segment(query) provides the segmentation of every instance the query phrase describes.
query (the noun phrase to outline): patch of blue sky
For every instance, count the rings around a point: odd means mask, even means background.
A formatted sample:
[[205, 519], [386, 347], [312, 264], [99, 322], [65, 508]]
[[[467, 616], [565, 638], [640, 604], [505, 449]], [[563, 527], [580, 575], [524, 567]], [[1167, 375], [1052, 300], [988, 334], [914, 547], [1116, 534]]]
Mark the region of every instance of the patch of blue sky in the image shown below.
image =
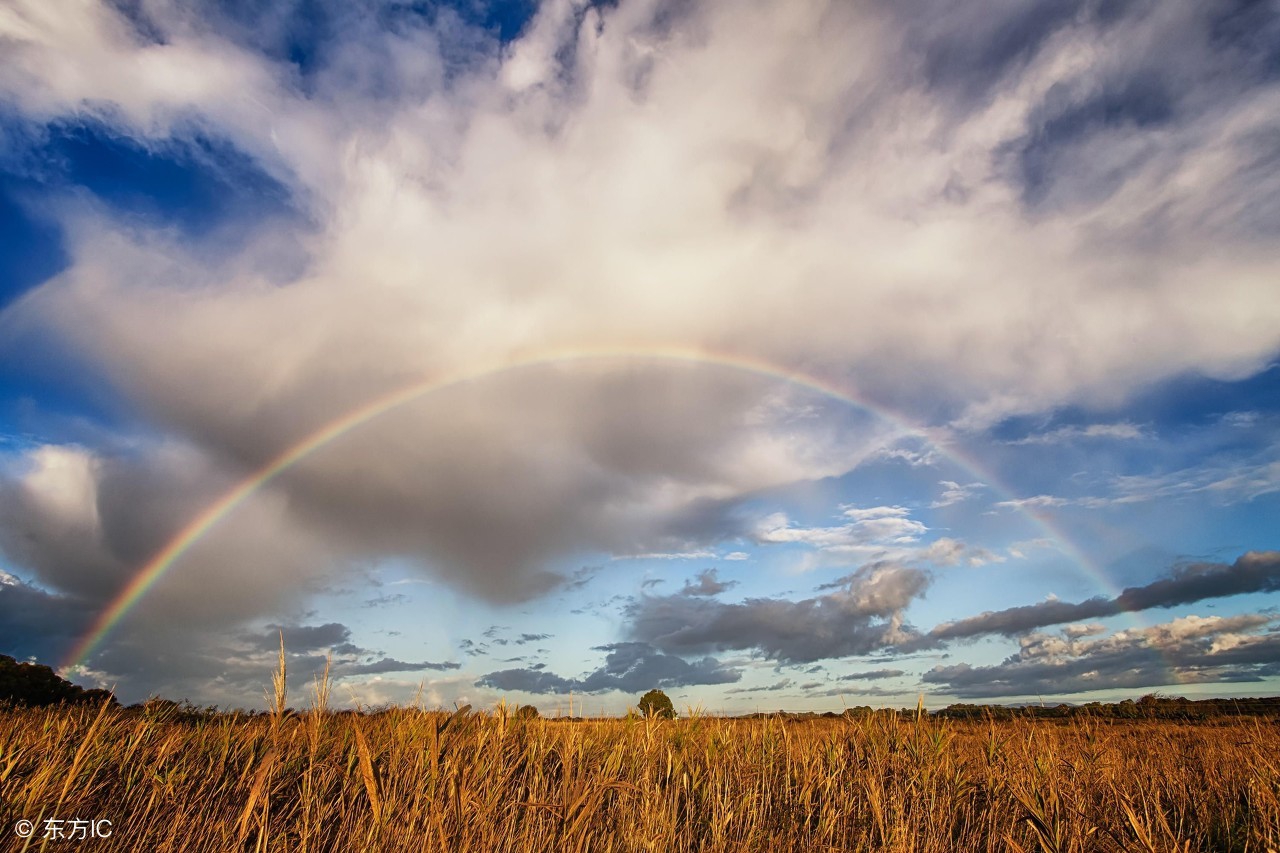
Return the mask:
[[94, 446], [109, 442], [108, 433], [144, 429], [106, 382], [51, 348], [20, 339], [0, 342], [0, 435], [8, 436], [11, 442], [25, 442], [29, 436], [39, 436], [40, 443], [49, 444], [73, 443]]
[[237, 234], [246, 234], [264, 218], [287, 214], [293, 210], [288, 189], [262, 169], [255, 161], [228, 142], [196, 131], [164, 140], [143, 142], [120, 134], [104, 123], [93, 121], [59, 121], [45, 128], [36, 178], [50, 191], [66, 190], [87, 192], [117, 213], [150, 227], [176, 229], [185, 237], [203, 237], [232, 225]]
[[[370, 0], [361, 3], [342, 0], [209, 0], [200, 4], [203, 17], [221, 36], [293, 68], [301, 91], [311, 92], [319, 79], [332, 70], [348, 76], [353, 69], [344, 66], [344, 56], [353, 41], [368, 41], [388, 37], [409, 37], [434, 31], [442, 34], [441, 53], [449, 66], [466, 67], [478, 56], [487, 56], [521, 36], [539, 9], [536, 0]], [[136, 10], [129, 16], [142, 35], [154, 29], [144, 15]], [[394, 94], [393, 89], [375, 85], [367, 94]], [[365, 79], [365, 89], [378, 80]]]
[[[294, 214], [287, 189], [229, 143], [201, 134], [146, 143], [122, 135], [100, 121], [58, 121], [44, 127], [21, 127], [7, 120], [3, 137], [14, 145], [0, 157], [0, 310], [62, 271], [70, 262], [58, 218], [59, 205], [85, 197], [105, 207], [118, 224], [177, 232], [191, 249], [203, 241], [220, 250], [237, 247], [264, 219]], [[54, 439], [83, 430], [83, 422], [116, 423], [125, 415], [101, 378], [43, 339], [9, 333], [0, 345], [0, 432], [37, 431]]]
[[0, 174], [0, 311], [31, 289], [65, 269], [70, 260], [63, 247], [60, 228], [51, 218], [36, 211], [33, 203], [42, 190], [39, 183], [11, 174]]

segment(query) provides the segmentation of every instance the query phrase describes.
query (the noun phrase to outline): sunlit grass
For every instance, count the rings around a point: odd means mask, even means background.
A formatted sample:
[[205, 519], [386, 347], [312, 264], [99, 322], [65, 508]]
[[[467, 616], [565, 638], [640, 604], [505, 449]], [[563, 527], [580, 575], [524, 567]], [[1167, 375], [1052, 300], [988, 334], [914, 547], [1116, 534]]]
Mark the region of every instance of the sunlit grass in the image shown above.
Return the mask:
[[1273, 721], [1223, 720], [1210, 723], [1083, 721], [952, 722], [884, 713], [860, 718], [731, 720], [702, 714], [680, 720], [548, 720], [516, 715], [505, 705], [486, 713], [395, 709], [363, 714], [329, 712], [327, 684], [316, 684], [313, 708], [302, 715], [284, 711], [281, 680], [268, 715], [154, 715], [110, 707], [0, 711], [0, 812], [7, 845], [22, 846], [11, 830], [17, 819], [111, 819], [114, 834], [93, 849], [176, 851], [281, 850], [638, 850], [1166, 851], [1181, 850], [1264, 851], [1280, 849], [1280, 728]]

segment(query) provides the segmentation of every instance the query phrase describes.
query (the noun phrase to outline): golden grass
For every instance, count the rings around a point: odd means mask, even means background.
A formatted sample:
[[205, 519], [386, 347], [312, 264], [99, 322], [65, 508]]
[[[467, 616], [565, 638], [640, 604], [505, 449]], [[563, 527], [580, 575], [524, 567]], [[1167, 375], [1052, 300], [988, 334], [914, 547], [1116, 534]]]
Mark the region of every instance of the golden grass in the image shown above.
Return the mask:
[[[1280, 727], [1273, 721], [1235, 720], [1196, 725], [1167, 722], [1051, 722], [957, 723], [884, 714], [848, 720], [723, 719], [562, 721], [517, 719], [503, 707], [488, 713], [393, 710], [364, 715], [327, 713], [322, 706], [305, 714], [160, 718], [121, 709], [56, 708], [0, 711], [0, 846], [22, 849], [11, 829], [19, 818], [110, 819], [113, 837], [92, 842], [96, 850], [201, 851], [466, 850], [575, 851], [705, 850], [1084, 851], [1280, 850]], [[45, 849], [70, 848], [70, 842], [50, 842]]]

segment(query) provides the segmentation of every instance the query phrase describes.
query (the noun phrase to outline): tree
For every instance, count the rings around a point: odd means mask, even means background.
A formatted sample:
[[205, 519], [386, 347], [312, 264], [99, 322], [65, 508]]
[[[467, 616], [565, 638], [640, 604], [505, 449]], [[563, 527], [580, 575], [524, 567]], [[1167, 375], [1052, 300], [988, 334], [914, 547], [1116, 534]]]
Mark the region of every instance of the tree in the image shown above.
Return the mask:
[[19, 662], [9, 655], [0, 654], [0, 701], [22, 706], [44, 706], [62, 703], [90, 703], [99, 704], [108, 700], [114, 705], [114, 697], [109, 692], [100, 689], [86, 690], [61, 678], [48, 666], [25, 662]]
[[673, 704], [669, 698], [662, 690], [652, 689], [643, 695], [639, 701], [638, 706], [641, 713], [647, 717], [657, 717], [663, 719], [674, 719], [676, 715]]
[[539, 718], [539, 711], [535, 706], [526, 704], [518, 708], [515, 713], [515, 718], [519, 720], [529, 720]]

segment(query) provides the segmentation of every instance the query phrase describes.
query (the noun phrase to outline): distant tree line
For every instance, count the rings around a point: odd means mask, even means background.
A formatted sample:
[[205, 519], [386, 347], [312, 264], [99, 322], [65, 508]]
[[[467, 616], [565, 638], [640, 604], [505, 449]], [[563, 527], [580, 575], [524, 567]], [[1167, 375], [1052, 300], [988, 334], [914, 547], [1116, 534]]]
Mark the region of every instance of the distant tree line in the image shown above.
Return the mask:
[[61, 704], [101, 704], [105, 702], [116, 703], [110, 691], [99, 689], [86, 689], [64, 680], [46, 665], [18, 661], [11, 656], [0, 654], [0, 703], [23, 706], [45, 706]]
[[[931, 713], [927, 716], [958, 720], [1064, 719], [1093, 718], [1129, 720], [1179, 720], [1190, 721], [1247, 716], [1280, 718], [1280, 697], [1190, 699], [1153, 693], [1113, 703], [1093, 702], [1073, 705], [1064, 703], [1016, 706], [956, 703]], [[62, 704], [117, 704], [112, 692], [101, 689], [87, 689], [66, 681], [45, 665], [20, 661], [0, 653], [0, 705], [21, 706], [46, 706]], [[175, 721], [189, 721], [218, 715], [217, 707], [202, 708], [153, 696], [145, 702], [130, 707], [150, 717]], [[921, 713], [919, 708], [877, 710], [867, 705], [847, 708], [842, 712], [786, 712], [747, 714], [746, 718], [771, 717], [799, 720], [844, 717], [851, 718], [887, 713], [910, 719]], [[643, 695], [637, 705], [640, 715], [671, 719], [676, 716], [672, 702], [663, 691], [655, 689]], [[516, 709], [515, 718], [523, 720], [538, 719], [538, 709], [529, 704]], [[259, 712], [236, 711], [233, 715], [254, 716]]]
[[1154, 720], [1201, 720], [1214, 718], [1247, 716], [1280, 717], [1280, 697], [1252, 698], [1218, 698], [1191, 700], [1184, 697], [1169, 697], [1155, 693], [1145, 695], [1136, 700], [1127, 699], [1114, 703], [1091, 702], [1086, 704], [1028, 705], [1021, 707], [992, 705], [954, 704], [935, 712], [934, 716], [952, 719], [1011, 719], [1015, 717], [1043, 719], [1076, 719], [1086, 717], [1109, 719]]

